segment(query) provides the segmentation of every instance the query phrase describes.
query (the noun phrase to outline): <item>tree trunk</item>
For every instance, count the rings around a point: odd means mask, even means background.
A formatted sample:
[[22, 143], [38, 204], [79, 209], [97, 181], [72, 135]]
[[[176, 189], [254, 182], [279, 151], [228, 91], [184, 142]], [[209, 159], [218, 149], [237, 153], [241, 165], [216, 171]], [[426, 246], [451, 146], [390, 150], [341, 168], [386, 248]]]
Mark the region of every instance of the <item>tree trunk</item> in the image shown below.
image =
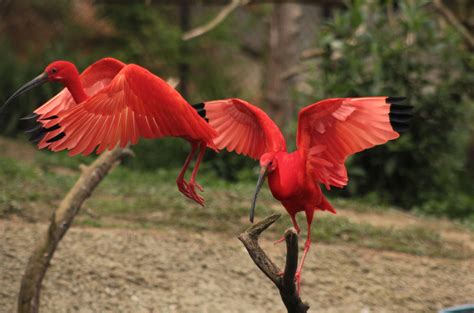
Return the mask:
[[274, 5], [271, 18], [269, 48], [269, 57], [266, 74], [264, 97], [270, 115], [285, 133], [286, 120], [294, 115], [295, 107], [291, 100], [290, 91], [291, 87], [288, 81], [283, 77], [285, 72], [296, 65], [299, 59], [300, 49], [298, 46], [298, 39], [300, 31], [300, 27], [299, 23], [302, 15], [302, 6], [294, 3], [283, 3]]

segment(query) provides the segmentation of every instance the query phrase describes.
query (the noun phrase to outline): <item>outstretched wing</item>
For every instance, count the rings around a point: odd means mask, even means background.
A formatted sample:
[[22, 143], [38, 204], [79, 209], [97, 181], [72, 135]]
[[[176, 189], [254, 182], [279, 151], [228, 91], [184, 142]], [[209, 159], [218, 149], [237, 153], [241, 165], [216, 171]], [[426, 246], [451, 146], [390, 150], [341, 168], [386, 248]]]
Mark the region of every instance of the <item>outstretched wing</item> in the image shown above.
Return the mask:
[[183, 137], [190, 140], [206, 141], [213, 148], [212, 139], [217, 134], [181, 96], [178, 92], [164, 81], [140, 66], [132, 64], [126, 66], [114, 77], [112, 81], [87, 100], [58, 113], [58, 122], [66, 136], [62, 139], [51, 144], [50, 149], [56, 151], [67, 149], [72, 156], [81, 153], [85, 155], [90, 154], [98, 145], [97, 154], [107, 149], [112, 149], [119, 145], [124, 148], [129, 142], [133, 144], [138, 142], [139, 137], [150, 138], [158, 138], [166, 136]]
[[[39, 123], [43, 126], [33, 139], [39, 140], [38, 148], [44, 148], [50, 145], [53, 140], [62, 138], [65, 134], [58, 130], [57, 119], [59, 112], [70, 108], [76, 104], [71, 94], [67, 88], [65, 88], [57, 94], [57, 95], [35, 110], [32, 117], [37, 119]], [[112, 58], [104, 58], [87, 67], [81, 74], [80, 78], [86, 93], [90, 96], [95, 94], [111, 82], [111, 81], [126, 64]]]
[[243, 100], [235, 98], [219, 100], [205, 102], [201, 104], [194, 105], [198, 112], [206, 118], [211, 126], [217, 131], [217, 137], [213, 140], [218, 149], [226, 149], [230, 152], [234, 151], [239, 154], [243, 154], [254, 159], [259, 159], [261, 155], [267, 152], [274, 152], [286, 150], [286, 144], [283, 135], [279, 129], [263, 110]]
[[369, 97], [365, 98], [339, 98], [323, 100], [302, 109], [299, 114], [297, 141], [298, 148], [306, 159], [307, 173], [318, 182], [323, 184], [330, 190], [330, 185], [340, 187], [347, 185], [348, 179], [347, 173], [344, 163], [347, 157], [360, 151], [382, 144], [399, 137], [398, 131], [406, 130], [411, 113], [411, 106], [401, 105], [400, 102], [405, 98], [385, 97]]

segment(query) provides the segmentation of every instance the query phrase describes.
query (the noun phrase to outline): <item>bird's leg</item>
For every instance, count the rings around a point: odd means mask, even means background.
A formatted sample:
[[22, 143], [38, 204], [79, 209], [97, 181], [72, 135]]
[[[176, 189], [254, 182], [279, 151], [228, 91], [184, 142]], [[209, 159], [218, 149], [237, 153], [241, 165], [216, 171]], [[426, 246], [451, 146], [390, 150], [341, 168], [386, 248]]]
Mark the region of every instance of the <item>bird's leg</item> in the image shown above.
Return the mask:
[[[296, 213], [292, 214], [290, 214], [290, 215], [292, 222], [293, 226], [296, 230], [297, 234], [299, 234], [301, 230], [296, 220], [295, 215]], [[281, 238], [274, 242], [274, 244], [277, 244], [282, 242], [285, 241], [285, 236], [282, 236]], [[282, 271], [278, 273], [276, 274], [283, 277], [284, 272]]]
[[305, 210], [307, 222], [307, 237], [304, 248], [302, 257], [300, 263], [298, 267], [295, 275], [295, 279], [297, 284], [297, 290], [299, 296], [300, 286], [301, 274], [305, 259], [308, 252], [310, 248], [311, 243], [311, 239], [310, 235], [312, 219], [313, 219], [314, 210], [315, 209]]
[[205, 153], [207, 144], [203, 141], [200, 145], [200, 149], [194, 168], [190, 179], [188, 183], [188, 190], [190, 193], [192, 197], [192, 199], [203, 206], [204, 206], [204, 198], [197, 194], [195, 188], [196, 188], [202, 192], [203, 192], [203, 188], [197, 183], [196, 183], [195, 179], [199, 169], [199, 166]]
[[[293, 226], [296, 230], [297, 234], [299, 234], [301, 230], [295, 218], [295, 214], [290, 214], [290, 215], [292, 222]], [[274, 244], [277, 244], [282, 242], [285, 241], [285, 237], [283, 235], [281, 238], [274, 242]]]
[[188, 189], [188, 185], [184, 179], [185, 172], [186, 172], [198, 146], [199, 145], [195, 142], [191, 142], [191, 150], [187, 157], [182, 169], [181, 170], [176, 180], [176, 181], [179, 191], [189, 198], [193, 199]]

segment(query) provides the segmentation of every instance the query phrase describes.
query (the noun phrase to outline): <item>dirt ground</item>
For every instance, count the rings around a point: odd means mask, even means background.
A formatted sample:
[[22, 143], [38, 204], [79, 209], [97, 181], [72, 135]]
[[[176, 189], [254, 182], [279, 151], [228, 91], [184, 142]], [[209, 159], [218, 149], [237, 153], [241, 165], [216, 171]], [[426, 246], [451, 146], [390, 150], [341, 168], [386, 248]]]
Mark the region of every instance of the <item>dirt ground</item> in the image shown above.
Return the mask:
[[[250, 312], [285, 312], [277, 291], [260, 271], [254, 265], [240, 242], [233, 236], [208, 232], [194, 233], [181, 230], [150, 230], [104, 229], [73, 227], [61, 243], [45, 279], [41, 300], [42, 312]], [[457, 260], [422, 257], [405, 254], [366, 249], [351, 245], [333, 245], [315, 244], [306, 262], [303, 274], [301, 296], [311, 307], [310, 312], [435, 312], [440, 308], [474, 301], [474, 262], [470, 260]], [[45, 229], [45, 224], [31, 224], [16, 220], [0, 220], [0, 312], [14, 312], [22, 272], [35, 240]], [[262, 245], [279, 265], [283, 265], [285, 245], [272, 245], [274, 238], [262, 237]]]

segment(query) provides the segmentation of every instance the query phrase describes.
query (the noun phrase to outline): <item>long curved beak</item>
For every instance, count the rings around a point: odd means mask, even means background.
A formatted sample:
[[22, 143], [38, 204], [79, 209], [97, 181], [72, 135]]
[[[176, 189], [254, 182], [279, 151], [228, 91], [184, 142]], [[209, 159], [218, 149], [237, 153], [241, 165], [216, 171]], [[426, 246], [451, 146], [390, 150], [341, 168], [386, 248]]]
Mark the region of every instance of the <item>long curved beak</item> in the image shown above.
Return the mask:
[[43, 84], [48, 81], [48, 77], [47, 73], [44, 72], [36, 77], [32, 80], [25, 84], [17, 90], [14, 94], [9, 97], [6, 101], [0, 108], [0, 112], [2, 112], [4, 108], [12, 102], [16, 98], [37, 86], [39, 86]]
[[256, 202], [258, 195], [259, 192], [264, 182], [267, 175], [267, 166], [262, 166], [260, 170], [260, 172], [256, 187], [256, 188], [253, 199], [252, 204], [250, 211], [250, 222], [253, 223], [254, 219], [254, 217]]

